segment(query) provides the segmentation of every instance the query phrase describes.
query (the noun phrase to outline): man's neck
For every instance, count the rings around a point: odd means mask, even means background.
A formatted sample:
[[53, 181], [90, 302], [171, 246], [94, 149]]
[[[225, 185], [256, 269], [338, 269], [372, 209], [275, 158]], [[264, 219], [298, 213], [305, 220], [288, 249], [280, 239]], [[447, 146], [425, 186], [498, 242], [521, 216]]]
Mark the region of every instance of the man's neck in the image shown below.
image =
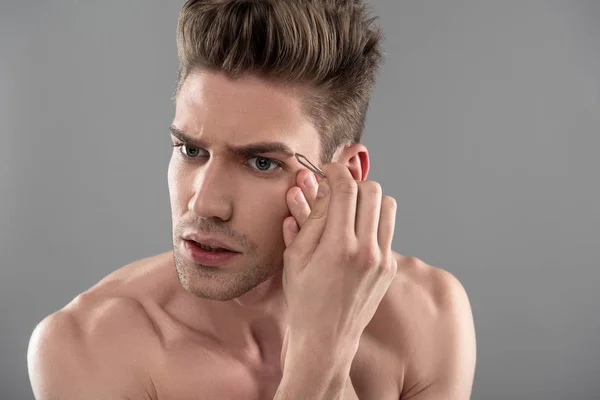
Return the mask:
[[280, 270], [270, 278], [247, 293], [235, 299], [227, 301], [218, 301], [201, 298], [187, 292], [177, 280], [178, 289], [167, 306], [169, 314], [194, 331], [217, 338], [219, 342], [233, 350], [238, 350], [243, 353], [247, 353], [249, 358], [264, 358], [281, 349], [286, 327], [285, 318], [285, 303], [282, 287], [282, 271]]

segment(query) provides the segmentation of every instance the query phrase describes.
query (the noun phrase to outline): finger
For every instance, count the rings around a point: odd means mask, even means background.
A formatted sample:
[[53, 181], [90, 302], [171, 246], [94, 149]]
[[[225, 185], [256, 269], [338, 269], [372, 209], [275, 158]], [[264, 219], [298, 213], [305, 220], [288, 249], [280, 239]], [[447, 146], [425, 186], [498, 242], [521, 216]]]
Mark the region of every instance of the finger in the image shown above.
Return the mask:
[[378, 229], [382, 198], [382, 189], [379, 183], [371, 181], [358, 182], [359, 188], [357, 206], [356, 236], [361, 243], [368, 243], [378, 248]]
[[295, 217], [288, 217], [284, 220], [283, 227], [283, 233], [284, 241], [286, 248], [292, 243], [299, 231], [299, 228], [294, 218]]
[[378, 228], [378, 241], [380, 249], [383, 251], [391, 249], [394, 234], [397, 206], [397, 202], [393, 197], [387, 196], [382, 196]]
[[301, 188], [305, 198], [306, 198], [309, 207], [313, 205], [316, 198], [318, 183], [315, 175], [313, 172], [306, 169], [302, 169], [297, 175], [297, 185]]
[[[309, 257], [321, 240], [327, 222], [330, 197], [328, 193], [326, 195], [320, 198], [318, 196], [310, 213], [302, 228], [296, 236], [293, 242], [289, 245], [294, 251], [296, 255], [303, 257]], [[323, 179], [320, 183], [320, 185], [328, 185], [327, 179]]]
[[311, 210], [303, 192], [299, 187], [294, 187], [287, 191], [286, 200], [287, 204], [290, 211], [292, 215], [295, 219], [301, 229], [309, 215]]
[[355, 227], [358, 186], [347, 167], [339, 163], [331, 163], [322, 167], [324, 173], [327, 178], [320, 182], [325, 181], [329, 183], [331, 194], [328, 213], [328, 222], [323, 234], [325, 240], [330, 240], [336, 242], [341, 240], [350, 241], [356, 240]]

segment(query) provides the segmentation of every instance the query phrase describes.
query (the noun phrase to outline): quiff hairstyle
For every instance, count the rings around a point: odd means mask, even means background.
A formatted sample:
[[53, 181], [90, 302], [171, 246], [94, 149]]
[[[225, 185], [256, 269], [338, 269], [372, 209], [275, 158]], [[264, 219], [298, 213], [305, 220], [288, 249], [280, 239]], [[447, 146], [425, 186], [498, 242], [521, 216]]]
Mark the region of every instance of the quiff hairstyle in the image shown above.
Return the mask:
[[249, 74], [277, 83], [297, 84], [307, 89], [303, 101], [304, 110], [321, 136], [321, 164], [330, 162], [337, 148], [348, 143], [360, 143], [370, 97], [375, 85], [375, 79], [383, 57], [381, 46], [383, 35], [363, 0], [188, 0], [179, 14], [177, 42], [179, 68], [176, 95], [187, 76], [194, 70], [205, 70], [223, 73], [233, 79]]

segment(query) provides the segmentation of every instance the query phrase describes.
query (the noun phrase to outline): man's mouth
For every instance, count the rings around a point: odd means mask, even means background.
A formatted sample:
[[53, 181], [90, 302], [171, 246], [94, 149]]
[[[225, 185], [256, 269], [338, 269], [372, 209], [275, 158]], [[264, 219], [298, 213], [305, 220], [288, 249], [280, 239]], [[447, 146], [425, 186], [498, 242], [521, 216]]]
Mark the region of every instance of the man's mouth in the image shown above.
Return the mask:
[[[225, 248], [209, 246], [191, 239], [185, 239], [184, 244], [188, 257], [194, 260], [196, 263], [207, 266], [221, 266], [226, 264], [232, 260], [236, 256], [242, 253]], [[210, 243], [216, 245], [222, 244], [214, 240], [218, 243]]]
[[207, 246], [197, 242], [193, 241], [192, 242], [202, 249], [207, 251], [218, 252], [223, 252], [230, 251], [230, 250], [222, 248], [213, 247]]
[[214, 252], [216, 253], [221, 252], [225, 252], [236, 253], [236, 252], [226, 248], [215, 247], [209, 246], [199, 242], [197, 242], [193, 240], [185, 240], [188, 242], [196, 246], [205, 251]]

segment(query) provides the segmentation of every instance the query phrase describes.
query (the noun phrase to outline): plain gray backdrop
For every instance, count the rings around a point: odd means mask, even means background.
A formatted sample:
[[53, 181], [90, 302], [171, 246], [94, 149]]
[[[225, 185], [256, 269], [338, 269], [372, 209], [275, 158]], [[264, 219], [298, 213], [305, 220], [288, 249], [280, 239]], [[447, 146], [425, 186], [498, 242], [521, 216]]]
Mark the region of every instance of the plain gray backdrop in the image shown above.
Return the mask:
[[[371, 103], [364, 140], [373, 159], [370, 177], [399, 201], [394, 250], [450, 271], [462, 281], [471, 299], [477, 334], [478, 359], [473, 399], [600, 399], [599, 231], [600, 63], [600, 1], [505, 0], [489, 1], [372, 0], [372, 4], [386, 34], [386, 59]], [[173, 116], [172, 94], [177, 68], [175, 40], [177, 14], [184, 1], [3, 1], [0, 6], [0, 399], [9, 400], [32, 399], [26, 367], [26, 349], [32, 329], [45, 316], [58, 309], [108, 273], [129, 262], [171, 249], [171, 227], [166, 168], [171, 152], [168, 128]]]

